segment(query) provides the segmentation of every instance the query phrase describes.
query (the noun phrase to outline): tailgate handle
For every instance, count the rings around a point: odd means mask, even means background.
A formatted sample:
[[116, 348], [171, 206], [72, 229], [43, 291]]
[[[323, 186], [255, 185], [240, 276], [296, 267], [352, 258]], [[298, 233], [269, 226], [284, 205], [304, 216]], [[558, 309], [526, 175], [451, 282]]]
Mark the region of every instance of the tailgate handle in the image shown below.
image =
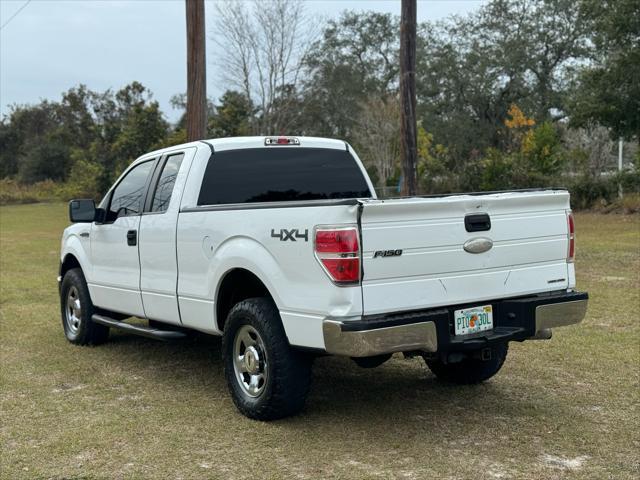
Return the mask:
[[491, 229], [491, 221], [489, 215], [485, 213], [479, 214], [470, 214], [465, 216], [465, 228], [467, 232], [472, 232], [487, 231]]

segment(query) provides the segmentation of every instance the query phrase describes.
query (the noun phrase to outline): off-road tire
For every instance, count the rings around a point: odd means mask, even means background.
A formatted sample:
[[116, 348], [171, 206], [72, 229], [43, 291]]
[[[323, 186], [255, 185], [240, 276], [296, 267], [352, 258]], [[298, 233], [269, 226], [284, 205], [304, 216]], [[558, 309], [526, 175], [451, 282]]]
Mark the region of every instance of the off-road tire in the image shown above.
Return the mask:
[[[108, 339], [109, 333], [109, 328], [103, 325], [97, 324], [91, 318], [95, 310], [92, 303], [84, 275], [80, 268], [74, 268], [66, 272], [62, 281], [60, 289], [61, 313], [62, 323], [65, 335], [68, 341], [74, 344], [81, 345], [97, 345], [103, 343]], [[80, 314], [76, 316], [78, 322], [70, 322], [67, 317], [69, 293], [73, 289], [75, 297], [79, 300], [81, 308], [79, 309]]]
[[[250, 298], [237, 303], [228, 314], [223, 333], [222, 352], [225, 376], [234, 403], [240, 412], [249, 418], [265, 421], [291, 416], [301, 411], [304, 406], [311, 382], [311, 357], [290, 347], [277, 308], [270, 298]], [[236, 341], [236, 334], [246, 325], [252, 327], [259, 335], [265, 351], [267, 361], [265, 369], [267, 373], [262, 392], [256, 397], [250, 396], [243, 387], [234, 370], [234, 345]]]
[[466, 358], [459, 362], [453, 363], [445, 363], [440, 360], [425, 359], [427, 365], [438, 379], [450, 383], [465, 385], [480, 383], [494, 376], [501, 368], [505, 361], [508, 350], [508, 343], [503, 343], [492, 348], [491, 357], [489, 360], [482, 360], [479, 358]]

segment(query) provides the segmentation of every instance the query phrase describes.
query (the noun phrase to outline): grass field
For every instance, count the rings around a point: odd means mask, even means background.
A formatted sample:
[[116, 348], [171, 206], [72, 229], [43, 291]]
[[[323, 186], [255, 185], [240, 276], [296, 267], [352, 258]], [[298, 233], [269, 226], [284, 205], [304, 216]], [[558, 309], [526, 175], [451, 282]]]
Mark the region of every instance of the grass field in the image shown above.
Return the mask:
[[114, 333], [110, 342], [97, 348], [76, 347], [66, 342], [61, 328], [56, 281], [60, 233], [67, 222], [65, 204], [1, 207], [1, 405], [1, 477], [5, 479], [32, 478], [320, 478], [553, 478], [636, 479], [640, 477], [640, 326], [640, 217], [582, 214], [576, 215], [578, 287], [591, 293], [589, 313], [583, 324], [556, 330], [552, 341], [512, 344], [505, 368], [492, 380], [475, 388], [439, 385], [420, 360], [405, 360], [398, 356], [378, 369], [362, 370], [346, 358], [321, 358], [315, 363], [314, 382], [306, 410], [298, 417], [266, 424], [248, 420], [235, 411], [222, 376], [219, 339], [202, 336], [176, 343], [165, 343]]

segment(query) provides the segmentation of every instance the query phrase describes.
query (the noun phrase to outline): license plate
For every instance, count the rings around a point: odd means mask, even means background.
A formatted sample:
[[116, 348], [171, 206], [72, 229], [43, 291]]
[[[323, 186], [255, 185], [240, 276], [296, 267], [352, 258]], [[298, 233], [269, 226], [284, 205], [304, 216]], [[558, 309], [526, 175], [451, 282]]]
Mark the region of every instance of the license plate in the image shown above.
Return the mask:
[[486, 305], [464, 309], [454, 311], [454, 327], [455, 335], [467, 335], [493, 329], [493, 314], [491, 305]]

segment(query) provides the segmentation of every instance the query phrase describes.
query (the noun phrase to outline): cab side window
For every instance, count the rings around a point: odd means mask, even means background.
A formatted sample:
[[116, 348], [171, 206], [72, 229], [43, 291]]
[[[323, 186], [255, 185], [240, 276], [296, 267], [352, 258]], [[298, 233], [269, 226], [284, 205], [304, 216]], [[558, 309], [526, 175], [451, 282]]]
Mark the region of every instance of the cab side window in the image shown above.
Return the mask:
[[184, 158], [184, 153], [169, 156], [164, 166], [157, 185], [152, 204], [151, 211], [154, 212], [162, 212], [166, 211], [169, 205], [176, 180], [180, 167]]
[[148, 179], [155, 161], [151, 160], [140, 164], [129, 171], [116, 187], [112, 193], [109, 208], [107, 212], [107, 221], [114, 221], [118, 218], [124, 216], [138, 215], [142, 212], [144, 205], [144, 199]]

